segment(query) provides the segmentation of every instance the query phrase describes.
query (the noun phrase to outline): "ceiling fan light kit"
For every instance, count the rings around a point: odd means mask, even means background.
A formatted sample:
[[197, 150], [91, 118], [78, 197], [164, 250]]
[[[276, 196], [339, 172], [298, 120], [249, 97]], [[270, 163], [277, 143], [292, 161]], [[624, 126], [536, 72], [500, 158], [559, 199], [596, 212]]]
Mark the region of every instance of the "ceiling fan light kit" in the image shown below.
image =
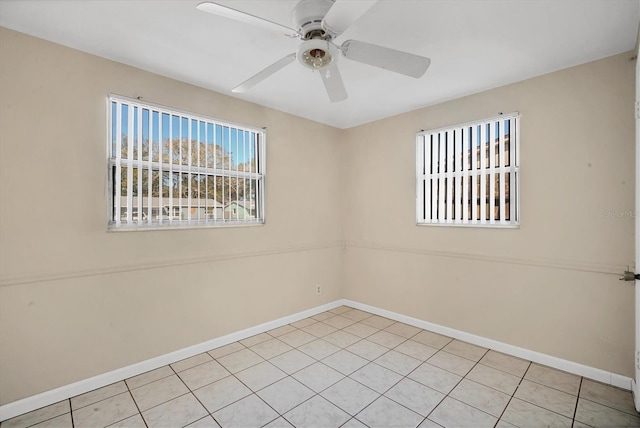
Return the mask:
[[196, 7], [200, 10], [252, 25], [279, 32], [303, 40], [296, 52], [287, 55], [251, 77], [233, 89], [233, 92], [244, 92], [255, 86], [295, 60], [305, 67], [319, 72], [331, 102], [338, 102], [349, 98], [337, 66], [337, 61], [340, 54], [348, 59], [416, 78], [423, 76], [432, 61], [428, 58], [356, 40], [347, 40], [340, 47], [332, 42], [375, 4], [377, 0], [360, 0], [356, 1], [338, 0], [302, 0], [293, 8], [292, 19], [297, 30], [211, 2], [201, 3]]
[[297, 53], [297, 59], [302, 65], [313, 70], [319, 70], [324, 69], [330, 66], [337, 60], [339, 51], [336, 46], [328, 41], [320, 39], [311, 39], [303, 42], [299, 47]]

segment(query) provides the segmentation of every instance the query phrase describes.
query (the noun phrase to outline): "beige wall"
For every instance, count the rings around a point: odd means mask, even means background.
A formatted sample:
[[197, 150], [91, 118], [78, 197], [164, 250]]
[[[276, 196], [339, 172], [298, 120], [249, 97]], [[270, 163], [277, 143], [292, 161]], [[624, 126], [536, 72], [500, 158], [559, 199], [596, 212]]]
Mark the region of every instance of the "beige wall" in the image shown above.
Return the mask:
[[[351, 129], [339, 130], [0, 28], [0, 400], [3, 404], [344, 297], [631, 377], [633, 357], [633, 288], [613, 275], [633, 263], [633, 219], [605, 217], [604, 210], [621, 212], [633, 210], [633, 65], [622, 55]], [[118, 233], [106, 233], [106, 153], [105, 96], [110, 92], [240, 123], [268, 127], [267, 224], [261, 227]], [[415, 226], [415, 132], [516, 110], [522, 116], [522, 228], [515, 230], [463, 229]], [[323, 295], [315, 296], [314, 284], [323, 284]]]
[[[617, 275], [634, 262], [633, 217], [625, 214], [634, 210], [634, 63], [627, 59], [633, 54], [627, 53], [346, 130], [343, 170], [345, 184], [343, 225], [347, 247], [345, 261], [348, 298], [446, 326], [628, 376], [633, 376], [633, 286], [619, 281]], [[415, 225], [415, 132], [466, 122], [518, 110], [521, 115], [521, 228], [507, 230], [422, 226]], [[607, 217], [607, 210], [615, 213], [618, 217]]]
[[[335, 300], [343, 296], [340, 202], [340, 149], [339, 130], [179, 82], [4, 29], [0, 30], [0, 399], [3, 404]], [[143, 96], [145, 100], [238, 123], [268, 128], [267, 143], [266, 207], [267, 225], [256, 227], [110, 233], [106, 231], [106, 95], [110, 92], [131, 97]], [[315, 284], [324, 286], [320, 297], [315, 294]]]

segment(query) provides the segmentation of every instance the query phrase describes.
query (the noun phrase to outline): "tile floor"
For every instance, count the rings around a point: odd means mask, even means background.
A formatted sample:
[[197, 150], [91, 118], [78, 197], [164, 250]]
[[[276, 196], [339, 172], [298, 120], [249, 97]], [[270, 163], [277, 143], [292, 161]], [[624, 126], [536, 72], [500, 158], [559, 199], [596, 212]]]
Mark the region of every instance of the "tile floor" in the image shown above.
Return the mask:
[[210, 351], [3, 422], [0, 427], [219, 427], [465, 427], [640, 427], [640, 415], [635, 412], [630, 392], [446, 337], [348, 307], [344, 306]]

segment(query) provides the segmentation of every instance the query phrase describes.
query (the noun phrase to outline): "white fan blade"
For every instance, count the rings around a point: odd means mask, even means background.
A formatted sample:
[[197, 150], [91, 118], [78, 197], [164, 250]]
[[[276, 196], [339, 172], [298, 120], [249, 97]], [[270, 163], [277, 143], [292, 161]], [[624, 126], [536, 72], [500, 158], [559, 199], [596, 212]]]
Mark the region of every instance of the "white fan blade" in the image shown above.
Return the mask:
[[323, 29], [333, 37], [335, 37], [341, 34], [361, 16], [367, 12], [378, 0], [336, 0], [335, 3], [327, 13], [322, 22]]
[[273, 64], [264, 69], [256, 74], [233, 89], [232, 92], [237, 93], [241, 93], [245, 92], [250, 89], [257, 84], [261, 82], [295, 60], [297, 54], [293, 53], [282, 58]]
[[334, 66], [320, 71], [321, 76], [326, 90], [328, 95], [331, 102], [337, 102], [342, 101], [348, 98], [348, 96], [342, 79], [337, 66]]
[[296, 36], [297, 32], [290, 28], [280, 24], [249, 14], [227, 7], [211, 2], [202, 2], [195, 7], [199, 10], [253, 25], [262, 27], [268, 30], [275, 31], [289, 35]]
[[352, 60], [399, 73], [416, 78], [422, 77], [432, 61], [428, 58], [372, 44], [354, 40], [347, 40], [342, 44], [341, 49], [345, 57]]

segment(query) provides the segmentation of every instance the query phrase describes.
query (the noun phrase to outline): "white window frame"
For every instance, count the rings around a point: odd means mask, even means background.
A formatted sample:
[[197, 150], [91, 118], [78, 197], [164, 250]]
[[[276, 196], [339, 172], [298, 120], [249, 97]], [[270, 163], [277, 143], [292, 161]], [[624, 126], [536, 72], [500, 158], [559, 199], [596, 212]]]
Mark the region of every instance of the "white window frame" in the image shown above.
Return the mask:
[[[264, 212], [266, 132], [265, 128], [253, 128], [117, 95], [111, 94], [107, 98], [107, 160], [108, 230], [115, 231], [262, 225], [265, 221]], [[177, 135], [172, 128], [175, 121], [181, 125]], [[123, 119], [123, 106], [127, 106], [127, 118]], [[116, 189], [121, 189], [121, 197], [116, 197]], [[243, 157], [245, 163], [233, 157]], [[166, 183], [177, 183], [177, 188]], [[122, 129], [126, 122], [126, 131]]]
[[[520, 117], [516, 112], [475, 121], [427, 131], [421, 131], [416, 134], [416, 221], [418, 225], [516, 228], [520, 226], [520, 154], [519, 139]], [[490, 155], [480, 156], [488, 150]], [[462, 202], [465, 194], [467, 203]], [[505, 134], [508, 125], [509, 134]]]

